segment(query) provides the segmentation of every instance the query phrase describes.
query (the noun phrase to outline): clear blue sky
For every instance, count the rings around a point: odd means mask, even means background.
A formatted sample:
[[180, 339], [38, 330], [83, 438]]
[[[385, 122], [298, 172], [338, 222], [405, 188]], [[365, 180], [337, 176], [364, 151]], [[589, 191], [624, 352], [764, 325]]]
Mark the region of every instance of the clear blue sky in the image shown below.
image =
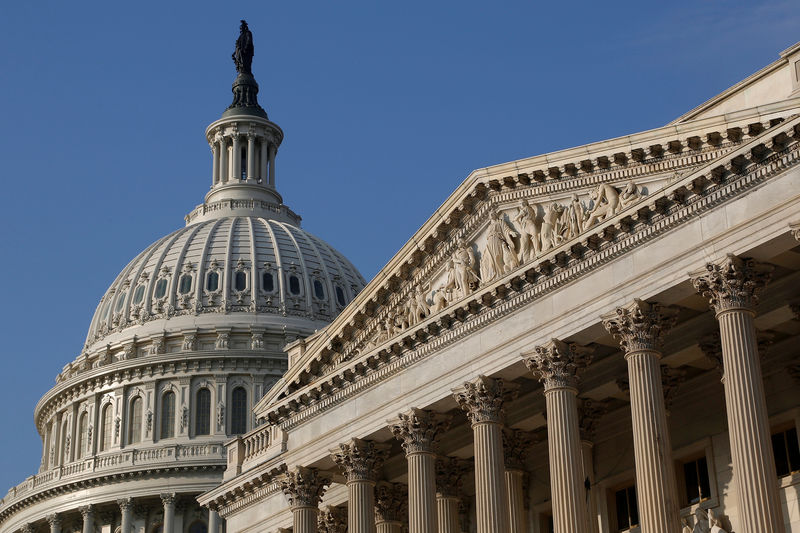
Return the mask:
[[2, 180], [0, 336], [3, 376], [0, 392], [0, 493], [38, 470], [41, 444], [32, 422], [33, 407], [63, 366], [79, 354], [96, 303], [121, 268], [150, 242], [183, 225], [183, 215], [201, 201], [211, 182], [210, 152], [203, 131], [230, 104], [234, 67], [230, 58], [240, 18], [247, 18], [255, 37], [254, 73], [261, 86], [260, 102], [287, 134], [277, 161], [278, 187], [286, 203], [304, 217], [303, 226], [344, 252], [369, 280], [473, 169], [656, 127], [666, 123], [779, 57], [778, 52], [800, 40], [800, 13], [795, 2], [696, 1], [686, 2], [421, 2], [242, 1], [140, 2], [4, 2], [0, 19], [0, 176]]

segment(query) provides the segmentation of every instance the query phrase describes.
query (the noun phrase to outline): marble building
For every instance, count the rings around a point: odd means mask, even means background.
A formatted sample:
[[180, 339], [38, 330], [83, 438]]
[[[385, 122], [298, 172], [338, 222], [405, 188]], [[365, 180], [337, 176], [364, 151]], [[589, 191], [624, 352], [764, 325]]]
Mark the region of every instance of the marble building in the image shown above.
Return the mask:
[[254, 406], [254, 417], [264, 423], [226, 443], [224, 483], [197, 498], [201, 504], [224, 518], [228, 533], [377, 533], [604, 533], [626, 531], [650, 533], [706, 532], [769, 533], [800, 532], [800, 337], [800, 43], [782, 52], [778, 60], [664, 127], [473, 171], [386, 266], [325, 329], [287, 345], [289, 370]]
[[800, 532], [800, 208], [800, 43], [782, 52], [778, 60], [664, 127], [473, 171], [369, 284], [339, 252], [300, 228], [300, 217], [283, 204], [276, 187], [276, 156], [284, 135], [257, 102], [258, 87], [251, 73], [252, 37], [244, 23], [234, 55], [237, 71], [232, 105], [205, 132], [212, 152], [211, 189], [181, 228], [148, 247], [120, 273], [98, 305], [84, 348], [36, 407], [35, 419], [43, 444], [40, 470], [0, 499], [0, 533], [421, 533]]
[[199, 507], [195, 497], [221, 483], [226, 465], [225, 442], [258, 426], [252, 407], [288, 368], [284, 346], [324, 328], [366, 284], [361, 275], [341, 253], [300, 227], [300, 217], [285, 205], [276, 187], [276, 159], [284, 134], [257, 102], [258, 87], [247, 64], [238, 60], [233, 103], [205, 132], [213, 156], [212, 183], [203, 203], [185, 216], [186, 226], [161, 238], [135, 257], [116, 278], [98, 304], [82, 352], [57, 375], [56, 385], [41, 398], [33, 413], [43, 444], [40, 471], [12, 489], [0, 501], [0, 531], [32, 533], [161, 533], [221, 531], [218, 514]]

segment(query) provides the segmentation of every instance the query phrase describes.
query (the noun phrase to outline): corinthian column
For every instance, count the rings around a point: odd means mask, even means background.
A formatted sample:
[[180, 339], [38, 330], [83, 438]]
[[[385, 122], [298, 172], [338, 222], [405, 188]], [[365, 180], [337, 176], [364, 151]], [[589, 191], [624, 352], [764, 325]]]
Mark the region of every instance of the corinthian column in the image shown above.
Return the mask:
[[159, 495], [163, 504], [163, 533], [173, 533], [174, 526], [175, 506], [176, 493], [163, 493]]
[[79, 508], [83, 521], [82, 533], [94, 533], [94, 505], [88, 505]]
[[707, 297], [719, 323], [723, 365], [727, 416], [734, 477], [738, 487], [737, 494], [739, 502], [739, 526], [744, 532], [782, 533], [784, 528], [778, 491], [778, 484], [773, 455], [754, 321], [758, 294], [770, 279], [772, 267], [749, 259], [730, 255], [719, 264], [708, 264], [705, 270], [693, 276], [692, 283], [703, 296]]
[[208, 516], [208, 533], [220, 533], [220, 517], [217, 511], [210, 508]]
[[347, 512], [339, 507], [328, 506], [319, 513], [318, 520], [318, 524], [317, 533], [348, 533], [348, 525]]
[[505, 481], [502, 435], [504, 413], [503, 408], [504, 402], [514, 397], [518, 386], [512, 383], [506, 383], [502, 380], [479, 376], [476, 380], [465, 383], [462, 388], [453, 391], [454, 396], [461, 409], [465, 411], [472, 425], [474, 438], [476, 501], [477, 529], [478, 533], [507, 533], [509, 529], [508, 496]]
[[510, 533], [524, 533], [528, 531], [525, 494], [525, 478], [527, 474], [525, 464], [528, 451], [534, 440], [534, 435], [525, 431], [514, 429], [508, 429], [503, 432], [503, 443], [505, 467], [505, 478], [508, 495], [508, 502], [510, 521]]
[[121, 533], [131, 533], [131, 525], [133, 506], [133, 499], [129, 497], [117, 500], [117, 504], [119, 505], [121, 513]]
[[293, 533], [317, 533], [319, 506], [322, 497], [331, 480], [329, 475], [314, 468], [295, 467], [287, 472], [281, 483], [283, 492], [287, 496], [293, 515]]
[[464, 476], [471, 467], [468, 461], [453, 457], [439, 457], [436, 462], [436, 491], [439, 533], [460, 533], [459, 507], [462, 489], [462, 483]]
[[389, 453], [390, 446], [360, 439], [352, 439], [349, 443], [339, 444], [339, 450], [331, 450], [331, 456], [334, 461], [343, 471], [346, 477], [349, 497], [348, 502], [348, 533], [375, 533], [376, 529], [374, 513], [374, 491], [377, 474]]
[[588, 365], [591, 359], [590, 349], [552, 338], [548, 344], [535, 347], [535, 352], [525, 358], [525, 362], [529, 369], [543, 381], [547, 413], [547, 427], [551, 484], [551, 495], [555, 533], [587, 533], [587, 511], [577, 410], [577, 394], [578, 372]]
[[642, 531], [650, 533], [673, 533], [680, 531], [679, 508], [669, 432], [667, 422], [660, 363], [661, 355], [660, 349], [665, 333], [676, 323], [677, 310], [635, 299], [630, 305], [617, 309], [615, 313], [603, 317], [603, 325], [619, 341], [628, 364], [629, 390], [632, 420], [636, 474], [636, 489], [640, 520]]
[[401, 442], [407, 458], [409, 491], [408, 495], [409, 517], [409, 533], [437, 533], [437, 520], [435, 474], [435, 442], [438, 434], [449, 426], [449, 417], [429, 411], [418, 409], [413, 409], [408, 412], [399, 415], [398, 419], [391, 421], [389, 426], [394, 436]]
[[408, 486], [398, 483], [379, 482], [376, 486], [375, 493], [375, 520], [377, 533], [402, 533], [404, 524], [406, 520], [408, 512], [407, 498], [408, 494]]
[[62, 523], [61, 516], [57, 513], [46, 515], [46, 519], [49, 524], [50, 528], [50, 533], [61, 533], [62, 527]]

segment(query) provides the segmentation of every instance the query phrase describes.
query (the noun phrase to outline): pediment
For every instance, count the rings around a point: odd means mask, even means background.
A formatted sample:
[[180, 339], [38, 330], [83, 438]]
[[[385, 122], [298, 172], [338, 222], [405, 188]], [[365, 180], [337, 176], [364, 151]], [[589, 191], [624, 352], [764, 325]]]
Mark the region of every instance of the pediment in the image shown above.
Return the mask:
[[[775, 133], [791, 109], [764, 116], [755, 111], [732, 122], [722, 118], [680, 130], [669, 127], [473, 172], [329, 327], [306, 343], [303, 354], [295, 358], [282, 382], [256, 405], [256, 416], [270, 418], [274, 406], [312, 404], [329, 391], [341, 389], [396, 356], [436, 337], [455, 322], [465, 323], [535, 279], [582, 261], [583, 256], [605, 248], [636, 226], [669, 213], [676, 206], [685, 205], [687, 197], [724, 182], [727, 175], [757, 159], [737, 153], [763, 137], [772, 145], [780, 147], [781, 136]], [[792, 129], [785, 139], [794, 139]]]

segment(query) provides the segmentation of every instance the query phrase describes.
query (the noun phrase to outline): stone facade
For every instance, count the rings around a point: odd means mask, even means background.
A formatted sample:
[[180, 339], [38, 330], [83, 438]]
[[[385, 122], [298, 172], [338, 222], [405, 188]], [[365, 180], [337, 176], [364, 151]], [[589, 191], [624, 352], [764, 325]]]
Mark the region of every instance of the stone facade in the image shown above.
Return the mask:
[[[320, 336], [289, 346], [291, 364], [283, 380], [255, 405], [255, 415], [267, 425], [227, 446], [233, 451], [257, 434], [270, 434], [260, 457], [249, 461], [231, 452], [223, 484], [199, 497], [200, 503], [225, 517], [229, 533], [249, 531], [312, 533], [317, 521], [298, 522], [281, 488], [299, 467], [331, 477], [314, 510], [348, 508], [351, 530], [472, 533], [547, 532], [800, 532], [800, 452], [797, 448], [800, 403], [797, 299], [800, 285], [800, 86], [794, 78], [800, 65], [799, 44], [758, 73], [665, 127], [475, 171]], [[339, 471], [354, 443], [383, 444], [380, 463], [357, 482], [376, 489], [353, 491], [354, 478]], [[375, 507], [374, 523], [363, 523], [369, 507]]]

